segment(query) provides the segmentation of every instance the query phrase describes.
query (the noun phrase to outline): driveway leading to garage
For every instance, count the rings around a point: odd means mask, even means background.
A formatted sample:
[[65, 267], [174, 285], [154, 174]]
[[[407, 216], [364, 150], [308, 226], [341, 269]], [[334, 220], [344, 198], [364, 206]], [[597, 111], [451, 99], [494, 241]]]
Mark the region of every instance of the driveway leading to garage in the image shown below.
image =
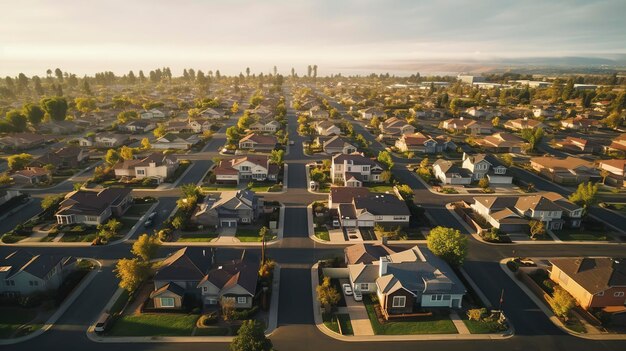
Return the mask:
[[[353, 296], [345, 296], [346, 306], [347, 312], [349, 313], [353, 329], [353, 331], [355, 336], [370, 335], [374, 335], [374, 332], [372, 328], [371, 323], [368, 316], [367, 311], [363, 302], [359, 302], [355, 301]], [[342, 285], [345, 283], [349, 283], [349, 281], [345, 279], [341, 279], [340, 281]]]

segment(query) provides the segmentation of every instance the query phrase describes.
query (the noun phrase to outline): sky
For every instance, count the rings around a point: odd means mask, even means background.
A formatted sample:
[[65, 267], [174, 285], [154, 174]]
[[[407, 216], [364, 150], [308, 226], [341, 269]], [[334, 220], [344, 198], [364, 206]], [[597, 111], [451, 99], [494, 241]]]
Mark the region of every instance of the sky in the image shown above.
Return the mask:
[[507, 58], [579, 56], [605, 57], [614, 54], [626, 54], [626, 0], [620, 0], [440, 0], [436, 1], [408, 0], [317, 0], [313, 1], [243, 0], [220, 1], [212, 0], [82, 0], [0, 0], [0, 75], [35, 74], [43, 76], [48, 68], [59, 68], [82, 75], [105, 71], [121, 74], [142, 69], [146, 72], [157, 67], [168, 66], [178, 75], [185, 68], [219, 71], [226, 74], [237, 74], [249, 66], [253, 72], [270, 72], [275, 64], [283, 74], [288, 74], [293, 66], [302, 75], [308, 64], [318, 64], [320, 76], [361, 67], [381, 65], [388, 67], [405, 62], [484, 61]]

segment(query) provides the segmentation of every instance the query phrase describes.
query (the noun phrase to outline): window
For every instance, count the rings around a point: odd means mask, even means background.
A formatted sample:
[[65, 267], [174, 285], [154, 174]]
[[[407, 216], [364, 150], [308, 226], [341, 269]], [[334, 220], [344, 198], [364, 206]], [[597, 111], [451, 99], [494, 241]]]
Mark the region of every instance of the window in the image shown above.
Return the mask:
[[614, 293], [614, 297], [623, 297], [625, 295], [624, 292], [623, 292], [619, 291], [621, 292], [616, 292]]
[[404, 296], [394, 296], [392, 302], [392, 307], [396, 308], [399, 307], [405, 307], [406, 301], [406, 297]]
[[370, 167], [368, 166], [363, 166], [362, 169], [363, 172], [368, 172], [370, 169]]
[[145, 175], [145, 170], [141, 169], [137, 169], [136, 172], [137, 175]]
[[250, 167], [248, 166], [241, 166], [240, 169], [240, 171], [250, 171]]
[[237, 297], [237, 303], [240, 304], [245, 304], [247, 302], [247, 298], [245, 296], [243, 297]]
[[449, 295], [443, 295], [443, 300], [445, 301], [449, 301], [451, 298], [451, 296]]
[[367, 283], [361, 283], [360, 285], [360, 289], [361, 291], [365, 291], [369, 290], [369, 284]]
[[162, 307], [166, 308], [169, 307], [174, 307], [175, 305], [174, 298], [160, 298], [161, 306]]
[[442, 301], [443, 299], [443, 295], [437, 294], [439, 295], [431, 295], [431, 301]]
[[394, 216], [393, 219], [396, 220], [406, 220], [406, 217], [404, 216]]

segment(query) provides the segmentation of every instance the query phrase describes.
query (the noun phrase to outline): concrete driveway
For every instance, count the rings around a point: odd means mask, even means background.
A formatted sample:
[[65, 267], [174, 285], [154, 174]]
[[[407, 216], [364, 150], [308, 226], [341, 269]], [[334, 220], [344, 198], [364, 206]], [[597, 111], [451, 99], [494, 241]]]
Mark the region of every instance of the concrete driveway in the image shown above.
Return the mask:
[[[367, 311], [363, 302], [359, 302], [355, 301], [353, 296], [345, 296], [346, 305], [347, 305], [346, 309], [348, 314], [349, 314], [353, 330], [355, 336], [370, 335], [374, 335], [374, 332], [372, 328], [371, 323], [368, 316]], [[349, 283], [348, 279], [341, 279], [340, 282], [343, 286], [344, 283]]]

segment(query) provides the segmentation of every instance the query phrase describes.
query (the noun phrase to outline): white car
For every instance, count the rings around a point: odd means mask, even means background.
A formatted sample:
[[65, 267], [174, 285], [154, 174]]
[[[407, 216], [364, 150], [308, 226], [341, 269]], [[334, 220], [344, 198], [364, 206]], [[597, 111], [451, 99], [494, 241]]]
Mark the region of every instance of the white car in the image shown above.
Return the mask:
[[350, 296], [353, 295], [352, 287], [348, 283], [342, 285], [342, 286], [344, 293], [346, 296]]
[[353, 296], [355, 301], [361, 301], [363, 300], [362, 293], [359, 291], [354, 291], [354, 295]]

